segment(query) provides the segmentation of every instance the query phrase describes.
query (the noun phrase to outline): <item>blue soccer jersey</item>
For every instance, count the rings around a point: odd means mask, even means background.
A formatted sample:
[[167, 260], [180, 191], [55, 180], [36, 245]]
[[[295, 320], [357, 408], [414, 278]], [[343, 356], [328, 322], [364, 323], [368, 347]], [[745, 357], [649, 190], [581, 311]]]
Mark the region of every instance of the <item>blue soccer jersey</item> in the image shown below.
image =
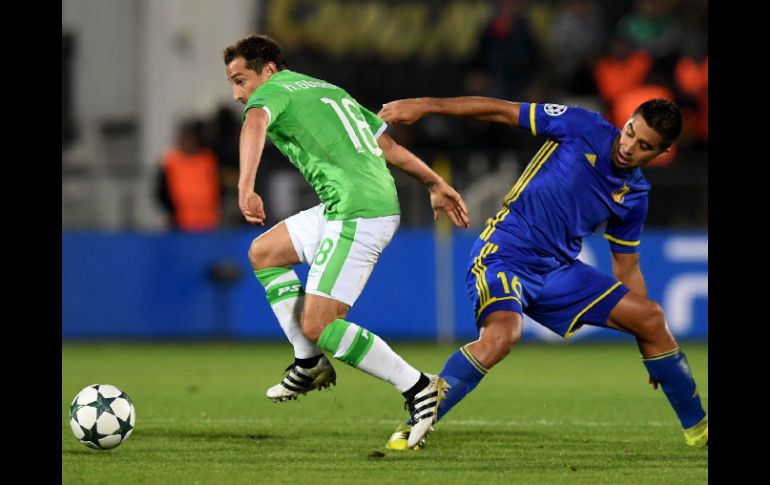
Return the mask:
[[474, 306], [477, 326], [491, 313], [498, 311], [523, 312], [558, 334], [568, 338], [584, 324], [606, 326], [609, 313], [629, 289], [610, 275], [576, 260], [582, 246], [582, 238], [596, 232], [606, 222], [605, 235], [614, 253], [638, 253], [642, 228], [647, 212], [647, 198], [650, 187], [639, 169], [623, 170], [615, 168], [612, 162], [612, 145], [620, 131], [598, 114], [578, 107], [521, 103], [519, 126], [547, 139], [504, 199], [502, 209], [491, 219], [473, 247], [466, 277], [466, 287]]
[[520, 103], [519, 127], [530, 129], [533, 135], [546, 136], [547, 140], [530, 162], [503, 202], [503, 207], [489, 223], [480, 237], [486, 242], [494, 231], [505, 231], [528, 247], [542, 251], [563, 263], [574, 261], [581, 249], [582, 238], [593, 233], [606, 221], [605, 238], [609, 239], [611, 251], [619, 253], [638, 253], [642, 227], [646, 216], [649, 185], [639, 169], [625, 170], [616, 169], [612, 163], [612, 143], [620, 132], [599, 114], [574, 106]]

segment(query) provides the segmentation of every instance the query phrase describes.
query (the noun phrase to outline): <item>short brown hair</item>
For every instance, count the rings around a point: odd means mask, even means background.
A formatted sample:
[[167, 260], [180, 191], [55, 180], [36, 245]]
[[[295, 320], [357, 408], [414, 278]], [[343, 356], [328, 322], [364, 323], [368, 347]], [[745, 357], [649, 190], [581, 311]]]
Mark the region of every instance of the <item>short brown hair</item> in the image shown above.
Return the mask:
[[278, 70], [282, 70], [288, 67], [285, 61], [283, 50], [279, 43], [267, 35], [252, 34], [241, 39], [224, 49], [223, 54], [225, 65], [230, 64], [236, 57], [242, 57], [245, 59], [247, 68], [259, 73], [268, 62], [274, 62]]

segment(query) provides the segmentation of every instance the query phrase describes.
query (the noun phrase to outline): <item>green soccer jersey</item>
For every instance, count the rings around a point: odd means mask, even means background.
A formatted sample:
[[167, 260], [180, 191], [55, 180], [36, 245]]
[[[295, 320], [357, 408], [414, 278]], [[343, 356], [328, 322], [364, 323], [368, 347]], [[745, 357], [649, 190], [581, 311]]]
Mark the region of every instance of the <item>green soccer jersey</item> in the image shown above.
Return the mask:
[[250, 96], [243, 113], [243, 119], [250, 108], [263, 108], [269, 115], [267, 135], [276, 147], [297, 167], [325, 205], [325, 217], [329, 220], [344, 220], [362, 217], [369, 218], [400, 214], [395, 184], [376, 140], [388, 125], [361, 105], [344, 90], [332, 84], [289, 70], [282, 70], [272, 76]]

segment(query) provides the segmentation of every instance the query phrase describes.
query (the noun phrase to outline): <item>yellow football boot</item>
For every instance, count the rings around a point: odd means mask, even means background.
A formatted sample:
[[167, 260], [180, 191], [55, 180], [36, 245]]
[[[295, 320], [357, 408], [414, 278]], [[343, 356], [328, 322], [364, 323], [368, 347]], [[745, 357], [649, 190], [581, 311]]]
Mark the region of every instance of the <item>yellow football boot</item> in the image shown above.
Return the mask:
[[692, 427], [684, 430], [684, 433], [687, 445], [692, 446], [708, 446], [708, 416], [705, 416], [699, 423]]
[[[392, 450], [405, 451], [410, 449], [408, 446], [408, 440], [412, 427], [410, 424], [400, 424], [393, 434], [391, 436], [386, 444], [386, 448]], [[421, 449], [424, 445], [424, 440], [422, 440], [414, 449]]]

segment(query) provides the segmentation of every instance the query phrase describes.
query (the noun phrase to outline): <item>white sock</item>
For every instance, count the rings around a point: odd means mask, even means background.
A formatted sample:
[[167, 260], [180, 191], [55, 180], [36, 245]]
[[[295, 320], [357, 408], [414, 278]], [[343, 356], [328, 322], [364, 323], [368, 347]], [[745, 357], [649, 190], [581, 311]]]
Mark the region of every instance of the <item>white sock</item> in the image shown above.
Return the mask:
[[264, 286], [267, 298], [286, 336], [294, 348], [295, 357], [301, 359], [313, 357], [322, 354], [322, 350], [315, 344], [306, 338], [302, 333], [300, 320], [304, 299], [304, 290], [294, 270], [287, 270], [285, 273], [272, 279]]
[[420, 377], [421, 373], [409, 364], [400, 356], [391, 349], [388, 344], [376, 335], [354, 324], [341, 319], [337, 319], [327, 326], [320, 338], [318, 343], [319, 347], [333, 353], [334, 357], [348, 364], [380, 379], [392, 383], [402, 394], [416, 384]]

